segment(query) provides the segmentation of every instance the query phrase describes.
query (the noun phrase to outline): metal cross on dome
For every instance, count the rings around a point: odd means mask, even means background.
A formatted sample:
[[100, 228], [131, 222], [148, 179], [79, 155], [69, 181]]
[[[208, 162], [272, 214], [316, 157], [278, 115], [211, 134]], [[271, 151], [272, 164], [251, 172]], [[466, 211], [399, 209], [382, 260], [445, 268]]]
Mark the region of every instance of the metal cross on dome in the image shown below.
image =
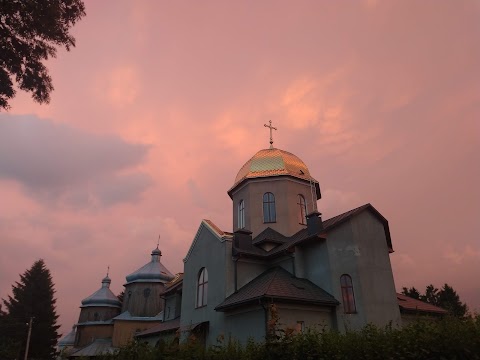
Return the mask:
[[264, 126], [270, 129], [270, 149], [273, 149], [273, 143], [272, 130], [278, 130], [277, 128], [272, 126], [272, 122], [273, 121], [269, 120], [269, 125], [264, 124]]

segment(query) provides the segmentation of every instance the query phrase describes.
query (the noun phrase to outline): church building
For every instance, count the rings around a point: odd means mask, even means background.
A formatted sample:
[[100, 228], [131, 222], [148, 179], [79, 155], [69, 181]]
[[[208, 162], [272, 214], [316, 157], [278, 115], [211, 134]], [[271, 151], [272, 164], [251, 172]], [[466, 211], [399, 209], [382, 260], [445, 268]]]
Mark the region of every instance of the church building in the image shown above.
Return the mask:
[[[177, 338], [181, 341], [192, 335], [207, 346], [215, 344], [219, 337], [233, 338], [244, 344], [249, 338], [260, 341], [268, 337], [273, 316], [277, 326], [303, 332], [308, 327], [320, 330], [333, 329], [343, 331], [360, 329], [367, 324], [401, 326], [403, 321], [418, 313], [442, 316], [445, 310], [411, 299], [407, 299], [396, 293], [390, 258], [393, 248], [387, 219], [369, 203], [323, 221], [316, 202], [321, 198], [319, 182], [313, 177], [305, 163], [294, 154], [274, 147], [270, 136], [270, 147], [257, 152], [239, 170], [228, 193], [232, 201], [233, 229], [225, 232], [209, 220], [202, 220], [185, 257], [183, 274], [172, 275], [161, 263], [158, 248], [153, 251], [151, 262], [126, 277], [125, 293], [122, 305], [109, 292], [110, 278], [102, 279], [102, 288], [82, 302], [75, 347], [80, 355], [84, 339], [90, 336], [90, 346], [97, 340], [108, 338], [112, 348], [122, 346], [134, 337], [155, 344], [161, 339], [166, 341]], [[109, 334], [104, 330], [102, 326], [110, 326]], [[100, 334], [95, 338], [91, 333]]]

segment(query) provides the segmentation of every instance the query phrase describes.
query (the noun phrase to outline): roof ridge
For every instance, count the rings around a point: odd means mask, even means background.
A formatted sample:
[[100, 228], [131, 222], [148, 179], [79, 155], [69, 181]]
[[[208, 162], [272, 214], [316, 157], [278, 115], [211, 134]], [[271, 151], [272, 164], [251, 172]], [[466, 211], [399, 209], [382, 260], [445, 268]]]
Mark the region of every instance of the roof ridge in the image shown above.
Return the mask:
[[[271, 271], [274, 273], [271, 280], [269, 281], [268, 285], [264, 294], [265, 295], [267, 294], [270, 288], [270, 287], [275, 279], [278, 273], [279, 268], [280, 269], [284, 269], [279, 266], [273, 267]], [[261, 275], [262, 274], [258, 275], [261, 276]]]

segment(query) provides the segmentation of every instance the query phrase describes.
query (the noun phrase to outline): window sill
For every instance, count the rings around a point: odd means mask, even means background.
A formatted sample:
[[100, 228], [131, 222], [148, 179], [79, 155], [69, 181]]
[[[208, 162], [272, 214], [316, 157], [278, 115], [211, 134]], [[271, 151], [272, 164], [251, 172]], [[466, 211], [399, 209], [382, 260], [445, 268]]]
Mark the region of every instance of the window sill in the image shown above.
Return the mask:
[[208, 305], [206, 303], [205, 305], [197, 306], [196, 305], [195, 309], [199, 309], [204, 308]]
[[264, 221], [263, 223], [265, 224], [270, 223], [276, 223], [276, 221]]

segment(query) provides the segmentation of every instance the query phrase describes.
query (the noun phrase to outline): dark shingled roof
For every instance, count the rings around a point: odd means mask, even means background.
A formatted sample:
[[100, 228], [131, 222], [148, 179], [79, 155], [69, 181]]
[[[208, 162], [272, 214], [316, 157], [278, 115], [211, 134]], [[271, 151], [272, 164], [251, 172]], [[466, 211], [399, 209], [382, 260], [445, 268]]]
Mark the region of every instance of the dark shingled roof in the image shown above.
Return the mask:
[[307, 279], [296, 278], [291, 273], [280, 267], [276, 267], [266, 271], [244, 286], [238, 291], [225, 299], [225, 301], [216, 307], [215, 310], [222, 311], [244, 305], [255, 303], [263, 299], [285, 302], [305, 303], [318, 305], [335, 306], [340, 304], [334, 297]]
[[401, 312], [414, 313], [428, 313], [436, 315], [443, 315], [447, 314], [447, 310], [422, 301], [407, 296], [402, 294], [397, 294], [397, 298], [398, 302]]

